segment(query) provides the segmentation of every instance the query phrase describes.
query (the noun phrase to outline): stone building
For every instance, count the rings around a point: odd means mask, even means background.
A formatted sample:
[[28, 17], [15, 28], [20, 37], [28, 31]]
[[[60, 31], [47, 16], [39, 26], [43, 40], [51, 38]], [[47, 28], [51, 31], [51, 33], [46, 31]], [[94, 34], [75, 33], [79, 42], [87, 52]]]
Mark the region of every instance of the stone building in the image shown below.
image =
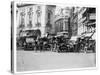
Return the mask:
[[[69, 29], [70, 31], [70, 15], [71, 11], [70, 13], [71, 8], [67, 7], [57, 7], [59, 8], [58, 12], [55, 16], [55, 34], [57, 34], [59, 32], [68, 32], [68, 36], [70, 34]], [[56, 9], [57, 11], [57, 8]]]
[[[17, 11], [15, 12], [17, 12], [16, 16], [17, 16], [16, 20], [17, 24], [17, 32], [19, 35], [20, 30], [27, 30], [31, 29], [36, 30], [36, 29], [40, 30], [42, 35], [40, 36], [44, 36], [48, 30], [50, 33], [53, 31], [54, 21], [53, 23], [54, 19], [53, 21], [54, 16], [53, 18], [54, 14], [54, 10], [55, 6], [51, 5], [47, 5], [37, 4], [18, 4], [17, 7]], [[51, 24], [52, 29], [53, 30], [51, 30], [50, 26]], [[50, 29], [51, 31], [49, 31]]]
[[56, 6], [54, 5], [46, 5], [46, 9], [45, 13], [46, 11], [45, 18], [45, 25], [46, 23], [45, 28], [45, 33], [54, 34], [54, 24], [55, 14], [55, 10]]
[[71, 16], [71, 18], [70, 22], [71, 20], [70, 24], [71, 22], [72, 36], [91, 36], [92, 34], [95, 35], [94, 32], [95, 32], [96, 22], [96, 8], [88, 7], [73, 7], [71, 11], [72, 11]]

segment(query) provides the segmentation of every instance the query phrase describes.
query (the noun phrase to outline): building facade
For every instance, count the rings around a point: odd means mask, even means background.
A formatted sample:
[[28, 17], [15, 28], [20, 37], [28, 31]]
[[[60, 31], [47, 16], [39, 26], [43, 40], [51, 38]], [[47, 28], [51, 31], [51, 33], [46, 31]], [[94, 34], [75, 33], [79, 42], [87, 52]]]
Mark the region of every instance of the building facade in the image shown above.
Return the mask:
[[86, 11], [87, 8], [85, 7], [81, 7], [77, 10], [78, 14], [78, 36], [81, 36], [83, 32], [84, 33], [87, 29], [87, 27], [86, 27], [84, 22], [86, 19], [86, 15], [84, 18], [83, 15]]
[[54, 5], [46, 5], [46, 9], [45, 20], [45, 25], [46, 23], [45, 28], [45, 33], [54, 34], [54, 22], [55, 14], [55, 10], [56, 6]]
[[96, 25], [95, 21], [96, 23], [96, 9], [95, 8], [81, 7], [73, 7], [71, 11], [72, 13], [71, 14], [71, 18], [70, 22], [71, 24], [72, 36], [83, 36], [84, 34], [84, 36], [88, 34], [89, 33], [93, 33], [95, 29]]
[[[44, 5], [38, 4], [40, 5], [36, 4], [18, 4], [17, 7], [17, 12], [16, 10], [17, 14], [16, 13], [17, 17], [17, 20], [16, 18], [17, 24], [17, 32], [19, 35], [20, 30], [24, 30], [31, 29], [35, 30], [38, 29], [40, 30], [42, 35], [40, 36], [45, 36], [45, 34], [49, 31], [51, 34], [53, 32], [54, 26], [53, 28], [54, 24], [54, 10], [55, 6], [49, 5]], [[52, 27], [52, 31], [51, 29]]]
[[73, 36], [77, 36], [78, 32], [78, 22], [77, 24], [78, 20], [78, 11], [77, 13], [78, 7], [72, 7], [71, 12], [70, 20], [70, 24], [71, 28], [70, 26], [71, 30], [71, 35]]
[[57, 32], [63, 32], [64, 31], [69, 33], [70, 34], [69, 32], [70, 28], [70, 12], [71, 8], [67, 7], [63, 8], [60, 7], [58, 11], [58, 14], [55, 15], [55, 34], [57, 34]]
[[96, 8], [93, 8], [83, 7], [79, 9], [78, 12], [78, 33], [79, 37], [80, 35], [84, 36], [88, 36], [92, 37], [93, 34], [93, 37], [95, 33], [96, 21]]

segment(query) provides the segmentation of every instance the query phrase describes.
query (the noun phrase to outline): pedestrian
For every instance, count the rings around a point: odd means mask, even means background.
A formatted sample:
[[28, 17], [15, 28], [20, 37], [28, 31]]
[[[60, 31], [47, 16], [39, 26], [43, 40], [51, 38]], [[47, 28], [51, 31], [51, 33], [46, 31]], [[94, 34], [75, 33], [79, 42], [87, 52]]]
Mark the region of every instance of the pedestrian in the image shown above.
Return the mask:
[[88, 44], [87, 42], [84, 48], [84, 52], [87, 53]]

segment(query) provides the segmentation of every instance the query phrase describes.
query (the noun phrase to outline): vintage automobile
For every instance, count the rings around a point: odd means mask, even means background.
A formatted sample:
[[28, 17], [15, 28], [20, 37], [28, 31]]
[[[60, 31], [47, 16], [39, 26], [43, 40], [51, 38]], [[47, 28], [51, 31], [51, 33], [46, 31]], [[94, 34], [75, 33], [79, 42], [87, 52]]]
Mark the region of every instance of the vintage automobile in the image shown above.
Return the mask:
[[69, 42], [60, 44], [59, 47], [58, 52], [74, 52], [74, 46], [71, 42], [70, 40]]
[[[85, 43], [87, 43], [87, 52], [95, 52], [96, 50], [95, 51], [96, 47], [96, 41], [92, 39], [89, 37], [84, 37]], [[86, 45], [85, 44], [85, 46], [86, 46]]]
[[[91, 37], [81, 37], [77, 38], [77, 40], [75, 46], [74, 44], [75, 47], [74, 48], [75, 52], [86, 52], [84, 51], [89, 52], [95, 52], [95, 44], [96, 44], [95, 40], [91, 39]], [[84, 49], [88, 48], [87, 49], [87, 50]]]
[[72, 52], [73, 50], [73, 46], [72, 46], [70, 41], [69, 43], [70, 37], [68, 31], [64, 31], [62, 32], [58, 32], [56, 36], [57, 40], [57, 48], [58, 52]]
[[28, 29], [30, 30], [23, 30], [20, 34], [20, 36], [17, 40], [17, 47], [19, 47], [25, 50], [35, 50], [35, 45], [37, 37], [41, 35], [41, 32], [38, 30], [34, 30]]
[[87, 47], [87, 52], [94, 52], [95, 54], [96, 50], [96, 44], [95, 40], [89, 40], [88, 49]]

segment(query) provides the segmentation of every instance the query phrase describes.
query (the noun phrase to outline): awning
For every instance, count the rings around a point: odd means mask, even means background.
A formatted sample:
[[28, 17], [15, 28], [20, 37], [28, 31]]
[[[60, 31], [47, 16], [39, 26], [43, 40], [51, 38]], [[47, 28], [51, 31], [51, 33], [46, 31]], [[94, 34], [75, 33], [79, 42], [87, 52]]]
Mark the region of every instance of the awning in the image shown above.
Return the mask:
[[76, 41], [78, 37], [79, 36], [72, 36], [70, 40], [72, 40]]
[[85, 34], [83, 35], [85, 36], [90, 36], [94, 33], [87, 33]]
[[82, 35], [85, 37], [89, 37], [93, 34], [94, 35], [90, 38], [95, 39], [96, 37], [96, 33], [92, 34], [94, 33], [86, 33]]
[[88, 27], [89, 26], [97, 23], [93, 22], [92, 23], [88, 23]]

